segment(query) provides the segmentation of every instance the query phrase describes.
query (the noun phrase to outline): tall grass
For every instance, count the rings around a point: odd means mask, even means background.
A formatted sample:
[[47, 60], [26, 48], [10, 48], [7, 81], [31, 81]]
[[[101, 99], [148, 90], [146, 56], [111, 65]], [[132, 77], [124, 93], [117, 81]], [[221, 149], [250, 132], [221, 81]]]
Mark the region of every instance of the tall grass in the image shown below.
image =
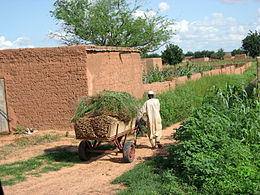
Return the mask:
[[182, 121], [188, 118], [194, 108], [200, 107], [204, 97], [206, 95], [209, 93], [209, 89], [214, 85], [219, 88], [224, 88], [227, 83], [231, 85], [239, 85], [243, 84], [248, 85], [256, 76], [256, 65], [254, 62], [251, 67], [241, 75], [228, 75], [208, 76], [204, 77], [197, 81], [191, 81], [185, 84], [176, 86], [176, 88], [168, 92], [163, 93], [156, 96], [160, 100], [161, 106], [161, 113], [163, 128], [167, 127], [177, 122]]

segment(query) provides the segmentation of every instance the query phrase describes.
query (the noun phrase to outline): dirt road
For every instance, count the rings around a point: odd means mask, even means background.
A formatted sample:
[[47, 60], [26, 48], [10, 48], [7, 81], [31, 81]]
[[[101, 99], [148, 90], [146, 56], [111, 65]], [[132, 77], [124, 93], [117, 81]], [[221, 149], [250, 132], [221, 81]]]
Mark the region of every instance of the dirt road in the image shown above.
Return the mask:
[[[94, 158], [89, 161], [80, 163], [68, 168], [63, 168], [59, 171], [50, 172], [42, 175], [41, 177], [33, 177], [29, 178], [25, 181], [13, 186], [4, 186], [4, 191], [6, 195], [17, 195], [15, 194], [24, 195], [67, 195], [102, 194], [116, 194], [119, 190], [124, 188], [124, 186], [110, 184], [113, 180], [132, 168], [137, 164], [158, 153], [164, 153], [169, 143], [175, 143], [171, 138], [171, 136], [174, 131], [173, 129], [179, 127], [180, 123], [178, 123], [162, 131], [163, 135], [162, 140], [163, 148], [154, 150], [151, 150], [148, 138], [144, 137], [138, 139], [135, 159], [133, 163], [125, 163], [122, 159], [122, 154], [114, 155], [116, 154], [107, 154]], [[51, 147], [50, 143], [47, 147]]]

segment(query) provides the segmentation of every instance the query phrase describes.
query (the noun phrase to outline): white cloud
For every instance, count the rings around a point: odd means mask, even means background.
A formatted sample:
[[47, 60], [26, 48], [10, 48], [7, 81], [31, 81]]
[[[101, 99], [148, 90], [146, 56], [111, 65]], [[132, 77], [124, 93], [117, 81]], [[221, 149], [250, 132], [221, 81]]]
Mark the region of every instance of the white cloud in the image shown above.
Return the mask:
[[9, 49], [26, 48], [31, 48], [35, 47], [31, 44], [31, 40], [29, 38], [21, 37], [17, 38], [16, 40], [12, 42], [13, 41], [5, 40], [7, 39], [3, 36], [0, 36], [0, 49]]
[[183, 33], [188, 31], [189, 29], [189, 25], [188, 27], [189, 23], [187, 20], [183, 20], [179, 22], [177, 22], [172, 26], [172, 30], [177, 33], [181, 33], [179, 32]]
[[[177, 37], [174, 39], [172, 39], [173, 43], [179, 45], [184, 51], [184, 52], [188, 51], [211, 50], [217, 51], [218, 49], [222, 48], [226, 51], [231, 51], [240, 47], [241, 47], [241, 42], [246, 36], [250, 28], [249, 24], [240, 24], [235, 18], [231, 17], [227, 17], [220, 13], [213, 13], [209, 16], [205, 16], [202, 20], [192, 21], [183, 20], [179, 22], [177, 22], [173, 28], [177, 32]], [[260, 30], [260, 21], [258, 26]], [[260, 8], [259, 11], [258, 9], [260, 19]]]
[[160, 12], [164, 12], [170, 9], [170, 5], [169, 4], [165, 2], [161, 2], [158, 7], [160, 11]]
[[213, 13], [212, 16], [213, 16], [213, 20], [211, 21], [211, 25], [216, 26], [220, 26], [231, 25], [236, 23], [236, 19], [232, 17], [229, 17], [225, 18], [222, 13]]
[[133, 15], [135, 18], [139, 17], [143, 18], [147, 17], [151, 17], [156, 16], [156, 12], [152, 11], [149, 11], [145, 12], [147, 11], [138, 10], [137, 11], [133, 13]]

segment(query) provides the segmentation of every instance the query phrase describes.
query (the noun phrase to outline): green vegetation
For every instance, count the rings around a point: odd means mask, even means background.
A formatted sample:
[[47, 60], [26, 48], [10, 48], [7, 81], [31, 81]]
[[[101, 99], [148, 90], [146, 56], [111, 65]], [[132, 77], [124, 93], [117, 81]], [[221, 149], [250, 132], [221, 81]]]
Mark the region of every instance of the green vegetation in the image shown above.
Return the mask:
[[[256, 67], [255, 65], [241, 75], [223, 75], [211, 77], [205, 77], [198, 81], [179, 86], [175, 90], [156, 96], [160, 99], [161, 105], [161, 114], [164, 126], [168, 126], [176, 122], [187, 119], [176, 132], [174, 138], [180, 141], [178, 144], [169, 146], [169, 155], [164, 157], [160, 156], [138, 165], [132, 170], [118, 178], [112, 183], [123, 183], [128, 187], [118, 194], [236, 194], [258, 194], [260, 191], [259, 178], [259, 143], [260, 115], [260, 106], [256, 96], [256, 90], [251, 87], [243, 88], [235, 87], [245, 83], [246, 86], [256, 75]], [[227, 82], [232, 85], [226, 85]]]
[[232, 56], [234, 56], [238, 54], [246, 54], [246, 52], [241, 48], [237, 49], [234, 49], [231, 53]]
[[137, 102], [135, 98], [131, 95], [126, 92], [118, 92], [106, 90], [105, 90], [94, 96], [84, 97], [78, 107], [74, 113], [74, 115], [71, 121], [75, 122], [82, 117], [87, 115], [87, 116], [91, 117], [92, 116], [98, 116], [103, 115], [115, 117], [123, 121], [129, 121], [135, 117], [137, 112]]
[[223, 59], [223, 57], [225, 54], [223, 49], [222, 48], [217, 51], [217, 52], [205, 50], [201, 51], [197, 51], [193, 53], [194, 52], [189, 51], [184, 55], [186, 56], [193, 56], [195, 58], [199, 58], [208, 57], [214, 59]]
[[26, 147], [34, 145], [40, 145], [46, 143], [55, 142], [53, 141], [58, 141], [61, 139], [61, 135], [59, 134], [46, 134], [42, 136], [40, 135], [35, 135], [19, 137], [15, 138], [14, 143], [2, 146], [1, 148], [0, 146], [0, 159], [5, 159], [7, 155], [11, 153], [16, 150], [22, 150]]
[[223, 89], [227, 82], [231, 85], [240, 85], [243, 83], [247, 86], [256, 76], [256, 65], [255, 63], [246, 71], [240, 75], [221, 75], [209, 77], [209, 76], [204, 77], [197, 81], [191, 81], [183, 85], [177, 85], [176, 88], [168, 92], [157, 95], [160, 101], [161, 105], [161, 111], [162, 123], [164, 128], [169, 126], [177, 122], [182, 121], [188, 118], [191, 114], [193, 109], [201, 106], [204, 97], [208, 94], [211, 87], [215, 85], [215, 86]]
[[35, 157], [25, 161], [18, 161], [13, 163], [5, 164], [0, 165], [0, 177], [3, 185], [13, 185], [19, 182], [26, 180], [26, 177], [31, 176], [39, 176], [43, 173], [46, 173], [50, 171], [55, 171], [59, 170], [63, 167], [72, 166], [76, 163], [80, 162], [77, 152], [71, 152], [67, 151], [64, 149], [60, 149], [55, 153], [51, 153]]
[[156, 53], [152, 53], [150, 54], [141, 54], [141, 58], [159, 58], [162, 56]]
[[23, 134], [25, 132], [23, 127], [22, 126], [18, 126], [15, 130], [15, 132], [19, 134]]
[[[63, 148], [58, 148], [54, 151], [49, 151], [52, 152], [32, 158], [25, 161], [19, 161], [12, 163], [4, 164], [0, 165], [0, 178], [3, 185], [13, 185], [20, 182], [25, 181], [27, 177], [31, 176], [40, 177], [44, 173], [52, 171], [57, 171], [64, 167], [71, 167], [76, 164], [81, 162], [78, 156], [78, 152], [74, 151], [78, 148], [70, 146]], [[103, 144], [97, 149], [104, 150], [111, 150], [116, 149], [114, 145], [107, 144]], [[91, 153], [91, 157], [97, 157], [103, 153]]]
[[187, 76], [188, 78], [192, 75], [198, 73], [204, 74], [202, 73], [205, 71], [212, 70], [213, 68], [212, 66], [208, 66], [206, 67], [200, 66], [194, 63], [190, 63], [189, 60], [185, 65], [181, 64], [175, 65], [174, 67], [170, 66], [169, 66], [161, 71], [159, 71], [158, 67], [149, 71], [148, 73], [143, 72], [143, 82], [144, 84], [156, 82], [161, 82], [173, 80], [175, 78], [183, 76]]
[[194, 74], [199, 73], [203, 74], [203, 72], [211, 70], [213, 70], [215, 66], [226, 65], [232, 65], [250, 62], [256, 62], [250, 58], [249, 59], [233, 60], [217, 60], [206, 62], [192, 62], [188, 61], [185, 63], [181, 63], [174, 66], [165, 66], [164, 65], [163, 70], [160, 71], [157, 67], [153, 69], [150, 69], [148, 73], [144, 72], [143, 75], [143, 84], [147, 84], [155, 82], [161, 82], [173, 80], [173, 79], [178, 77], [185, 76], [189, 77]]
[[170, 146], [170, 153], [167, 167], [174, 169], [175, 174], [179, 177], [186, 183], [197, 188], [201, 192], [207, 194], [217, 192], [221, 194], [256, 194], [260, 189], [259, 183], [260, 179], [259, 171], [260, 153], [259, 154], [260, 104], [257, 99], [257, 94], [255, 90], [248, 92], [243, 88], [227, 85], [225, 92], [217, 88], [213, 88], [212, 94], [204, 99], [203, 105], [194, 111], [189, 119], [178, 129], [174, 135], [175, 139], [181, 142], [175, 145]]
[[154, 15], [148, 14], [143, 14], [143, 16], [136, 16], [136, 11], [142, 8], [141, 1], [134, 1], [130, 4], [128, 0], [97, 0], [93, 1], [89, 0], [56, 0], [54, 3], [54, 9], [51, 13], [52, 17], [60, 22], [63, 33], [52, 32], [50, 36], [56, 38], [67, 45], [88, 45], [111, 46], [136, 47], [143, 53], [156, 51], [170, 39], [174, 33], [169, 26], [174, 24], [170, 19], [158, 12]]
[[193, 63], [200, 66], [213, 66], [211, 67], [222, 65], [233, 65], [243, 63], [251, 62], [255, 62], [256, 61], [251, 58], [246, 58], [248, 59], [235, 60], [237, 59], [221, 60], [213, 60], [206, 62], [191, 62]]
[[161, 54], [163, 64], [175, 65], [179, 63], [181, 63], [184, 58], [184, 54], [182, 49], [178, 46], [173, 44], [168, 44], [170, 45], [167, 45], [165, 50], [162, 52], [162, 56]]
[[43, 136], [39, 135], [28, 136], [20, 137], [16, 138], [15, 140], [15, 144], [21, 146], [38, 145], [46, 143], [48, 143], [60, 140], [61, 136], [61, 135], [57, 133], [58, 134], [44, 134]]
[[250, 31], [245, 39], [242, 40], [242, 47], [245, 52], [250, 56], [254, 58], [260, 55], [260, 33], [256, 31], [254, 32]]

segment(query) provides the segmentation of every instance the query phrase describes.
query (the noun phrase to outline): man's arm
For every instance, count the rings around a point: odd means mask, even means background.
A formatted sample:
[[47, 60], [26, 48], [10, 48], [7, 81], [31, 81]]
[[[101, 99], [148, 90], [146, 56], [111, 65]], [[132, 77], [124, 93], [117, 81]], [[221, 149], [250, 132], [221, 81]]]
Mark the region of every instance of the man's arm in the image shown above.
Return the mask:
[[146, 108], [147, 104], [146, 101], [140, 110], [137, 116], [137, 120], [140, 120], [146, 112]]

